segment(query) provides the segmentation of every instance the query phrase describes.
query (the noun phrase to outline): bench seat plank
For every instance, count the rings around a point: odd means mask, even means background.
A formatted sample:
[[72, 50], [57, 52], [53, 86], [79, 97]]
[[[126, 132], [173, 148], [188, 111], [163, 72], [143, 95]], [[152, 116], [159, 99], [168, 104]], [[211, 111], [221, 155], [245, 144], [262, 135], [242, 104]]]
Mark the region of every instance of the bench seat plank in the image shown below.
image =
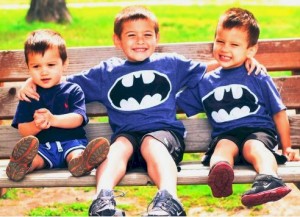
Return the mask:
[[[14, 182], [9, 180], [6, 175], [5, 170], [8, 160], [0, 160], [0, 179], [1, 187], [14, 188], [41, 187], [75, 187], [96, 186], [95, 173], [94, 169], [90, 175], [79, 177], [73, 177], [67, 169], [39, 170], [27, 175], [21, 182]], [[208, 175], [209, 171], [209, 167], [203, 165], [199, 162], [184, 162], [181, 166], [181, 170], [178, 174], [178, 185], [188, 185], [207, 184]], [[300, 164], [295, 162], [288, 162], [284, 165], [280, 165], [278, 172], [280, 177], [287, 183], [296, 182], [300, 182]], [[138, 186], [153, 185], [147, 174], [143, 171], [134, 171], [132, 172], [128, 172], [119, 184], [119, 186]], [[235, 176], [234, 183], [252, 183], [256, 175], [256, 173], [251, 166], [235, 166], [234, 169]]]

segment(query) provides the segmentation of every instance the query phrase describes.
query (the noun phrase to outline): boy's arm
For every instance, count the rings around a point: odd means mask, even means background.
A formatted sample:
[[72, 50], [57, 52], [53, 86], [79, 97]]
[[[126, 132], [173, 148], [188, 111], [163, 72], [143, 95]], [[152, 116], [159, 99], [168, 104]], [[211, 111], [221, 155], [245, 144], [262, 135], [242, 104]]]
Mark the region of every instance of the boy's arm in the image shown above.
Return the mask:
[[34, 117], [39, 117], [43, 116], [48, 127], [49, 128], [50, 126], [59, 128], [70, 129], [75, 128], [81, 126], [83, 122], [83, 116], [77, 113], [71, 113], [58, 115], [54, 115], [47, 109], [41, 108], [43, 109], [36, 110]]
[[23, 136], [35, 135], [39, 133], [42, 129], [36, 126], [35, 122], [33, 121], [29, 122], [23, 123], [18, 124], [18, 129], [19, 133]]
[[[246, 68], [248, 72], [248, 74], [254, 73], [257, 74], [261, 73], [261, 71], [267, 72], [265, 67], [258, 62], [255, 58], [248, 58], [245, 63]], [[207, 62], [207, 72], [214, 70], [219, 67], [220, 67], [219, 63], [215, 60], [210, 60], [212, 61]], [[256, 71], [253, 70], [256, 68]]]
[[[21, 87], [17, 94], [18, 99], [24, 101], [31, 102], [31, 99], [30, 101], [29, 97], [38, 101], [40, 96], [39, 95], [36, 91], [36, 85], [32, 80], [32, 78], [28, 78]], [[61, 79], [62, 83], [64, 81], [66, 81], [66, 76], [63, 76]]]
[[282, 110], [274, 115], [273, 117], [274, 123], [275, 121], [276, 128], [280, 138], [281, 146], [282, 144], [283, 155], [287, 156], [289, 161], [295, 161], [300, 160], [300, 159], [299, 155], [297, 151], [291, 148], [290, 129], [290, 127], [288, 117], [285, 110]]

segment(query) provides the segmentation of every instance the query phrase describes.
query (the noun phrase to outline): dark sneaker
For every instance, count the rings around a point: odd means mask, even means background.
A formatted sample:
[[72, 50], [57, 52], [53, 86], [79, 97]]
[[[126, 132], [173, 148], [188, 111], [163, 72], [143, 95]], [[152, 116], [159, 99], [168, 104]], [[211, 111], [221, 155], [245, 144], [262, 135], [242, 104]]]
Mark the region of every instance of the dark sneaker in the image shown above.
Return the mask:
[[226, 197], [230, 196], [233, 192], [232, 189], [232, 185], [234, 178], [234, 173], [232, 168], [229, 164], [228, 162], [223, 161], [215, 164], [211, 169], [209, 173], [208, 181], [208, 185], [210, 186], [213, 196], [218, 198], [222, 197]]
[[288, 186], [285, 185], [281, 179], [270, 175], [258, 174], [255, 179], [251, 189], [243, 194], [241, 200], [243, 205], [250, 207], [253, 206], [260, 205], [268, 202], [275, 201], [276, 201], [282, 198], [288, 194], [291, 190]]
[[68, 165], [68, 168], [72, 175], [76, 177], [85, 175], [98, 166], [104, 161], [108, 154], [110, 145], [108, 140], [104, 138], [100, 137], [95, 139], [90, 142], [89, 143], [81, 155], [78, 157], [71, 159]]
[[[101, 190], [101, 191], [98, 196], [92, 203], [89, 209], [89, 216], [125, 216], [125, 212], [121, 210], [119, 210], [115, 208], [116, 204], [115, 200], [114, 192], [113, 190]], [[123, 197], [125, 193], [121, 192], [121, 194], [115, 197]]]
[[146, 212], [148, 213], [144, 216], [186, 216], [186, 214], [181, 203], [178, 200], [174, 199], [172, 195], [167, 192], [169, 191], [164, 190], [157, 192], [157, 193], [155, 197], [151, 203], [153, 206], [151, 210], [149, 211]]
[[18, 141], [18, 142], [15, 146], [12, 152], [9, 163], [6, 169], [6, 173], [9, 179], [13, 180], [14, 181], [19, 181], [23, 179], [28, 171], [32, 162], [38, 151], [39, 144], [39, 140], [36, 137], [32, 136], [27, 136]]

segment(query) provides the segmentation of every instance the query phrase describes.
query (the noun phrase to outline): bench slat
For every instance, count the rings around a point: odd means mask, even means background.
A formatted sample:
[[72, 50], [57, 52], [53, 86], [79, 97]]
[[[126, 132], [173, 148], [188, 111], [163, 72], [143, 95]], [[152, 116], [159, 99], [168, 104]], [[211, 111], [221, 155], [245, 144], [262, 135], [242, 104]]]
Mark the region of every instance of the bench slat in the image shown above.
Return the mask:
[[[207, 148], [208, 143], [209, 145], [211, 128], [206, 119], [187, 119], [183, 121], [188, 133], [186, 140], [186, 148], [185, 152], [189, 153], [206, 152]], [[0, 137], [1, 150], [0, 153], [0, 159], [9, 158], [9, 157], [16, 142], [21, 138], [16, 129], [9, 126], [1, 126], [0, 129]], [[87, 136], [89, 141], [95, 138], [100, 136], [105, 137], [109, 139], [111, 135], [111, 129], [108, 123], [91, 123], [86, 126]], [[289, 117], [291, 128], [291, 134], [292, 146], [295, 148], [300, 148], [300, 115], [291, 115]]]
[[[284, 104], [290, 109], [300, 109], [300, 76], [291, 76], [287, 77], [278, 77], [273, 79], [282, 97]], [[18, 103], [18, 99], [16, 96], [17, 91], [19, 90], [20, 86], [14, 86], [12, 87], [0, 87], [0, 119], [11, 119], [14, 115]], [[101, 116], [106, 116], [106, 108], [98, 103], [91, 103], [87, 105], [87, 112], [90, 117]]]
[[[74, 177], [65, 169], [39, 170], [27, 175], [24, 180], [17, 182], [10, 181], [5, 174], [5, 168], [8, 161], [6, 160], [0, 160], [0, 179], [1, 187], [19, 188], [34, 187], [75, 187], [96, 186], [95, 171], [94, 169], [90, 175], [79, 177]], [[182, 167], [181, 171], [178, 174], [178, 185], [184, 185], [207, 184], [207, 180], [209, 171], [209, 167], [203, 165], [199, 163], [191, 162], [186, 162]], [[289, 162], [284, 165], [280, 165], [278, 171], [279, 176], [287, 183], [296, 182], [300, 182], [300, 165], [294, 162]], [[142, 171], [136, 172], [128, 172], [119, 184], [119, 186], [139, 186], [152, 185], [152, 182], [146, 173]], [[256, 173], [251, 166], [236, 166], [234, 169], [235, 176], [234, 183], [252, 183], [256, 175]]]
[[[271, 71], [292, 70], [300, 70], [300, 46], [299, 39], [274, 39], [270, 40], [259, 40], [259, 48], [256, 57], [258, 61], [265, 65], [267, 69]], [[98, 46], [96, 47], [80, 47], [68, 48], [68, 53], [70, 62], [67, 74], [73, 74], [89, 68], [97, 64], [102, 60], [105, 60], [114, 56], [123, 57], [123, 54], [113, 46]], [[11, 51], [0, 51], [0, 60], [1, 64], [0, 71], [1, 76], [0, 78], [0, 82], [11, 81], [23, 81], [28, 77], [27, 68], [24, 59], [24, 54], [22, 50], [13, 50]], [[206, 62], [212, 60], [212, 42], [189, 42], [185, 43], [180, 43], [160, 44], [155, 51], [162, 52], [176, 52], [183, 55], [188, 58]]]

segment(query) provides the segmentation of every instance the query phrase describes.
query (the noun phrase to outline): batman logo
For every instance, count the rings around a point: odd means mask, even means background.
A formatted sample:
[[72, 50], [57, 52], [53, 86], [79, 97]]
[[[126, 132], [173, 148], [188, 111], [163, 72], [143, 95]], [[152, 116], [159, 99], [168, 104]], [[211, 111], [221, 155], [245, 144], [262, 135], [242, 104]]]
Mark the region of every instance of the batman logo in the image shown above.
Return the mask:
[[203, 104], [208, 115], [210, 115], [215, 122], [220, 123], [242, 118], [248, 116], [257, 112], [260, 107], [258, 104], [258, 100], [255, 94], [253, 94], [251, 90], [247, 87], [243, 85], [234, 84], [226, 86], [222, 86], [215, 89], [202, 98]]
[[144, 109], [156, 106], [164, 102], [168, 97], [170, 93], [171, 89], [171, 84], [167, 76], [157, 71], [149, 70], [145, 70], [141, 71], [137, 71], [123, 76], [116, 80], [111, 88], [108, 93], [108, 98], [112, 106], [118, 110], [129, 111]]

